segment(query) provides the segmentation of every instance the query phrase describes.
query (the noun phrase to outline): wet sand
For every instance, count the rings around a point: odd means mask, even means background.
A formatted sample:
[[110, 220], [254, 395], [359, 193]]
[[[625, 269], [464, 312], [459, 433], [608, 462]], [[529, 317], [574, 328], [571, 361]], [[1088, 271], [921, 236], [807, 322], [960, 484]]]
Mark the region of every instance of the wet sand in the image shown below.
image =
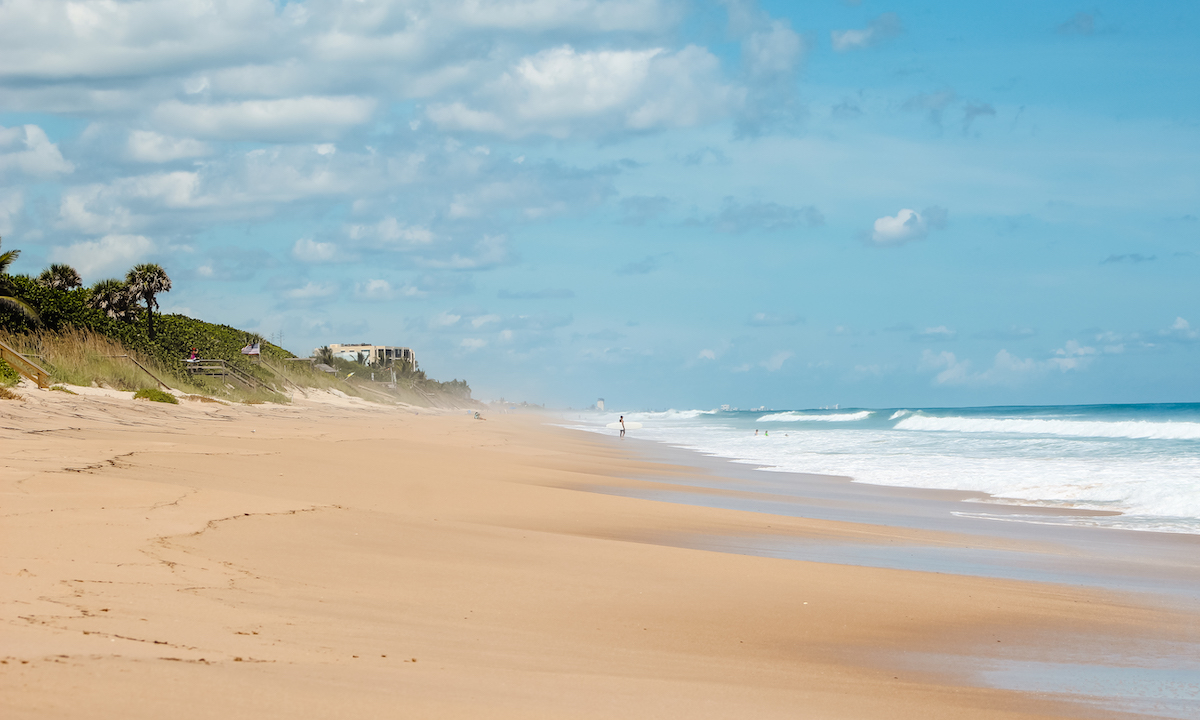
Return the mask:
[[487, 416], [489, 420], [344, 402], [299, 402], [294, 406], [160, 405], [127, 399], [25, 390], [26, 402], [0, 404], [0, 696], [6, 718], [376, 716], [527, 718], [671, 717], [970, 718], [1122, 717], [1121, 713], [1038, 688], [1036, 694], [980, 686], [981, 674], [954, 668], [963, 660], [1055, 663], [1062, 647], [1157, 652], [1200, 640], [1193, 608], [1111, 589], [718, 552], [730, 539], [932, 548], [981, 545], [1046, 552], [1042, 540], [976, 536], [956, 530], [886, 523], [887, 509], [839, 519], [647, 499], [637, 494], [711, 484], [705, 492], [738, 498], [730, 479], [679, 458], [652, 457], [635, 444], [548, 426], [539, 416]]

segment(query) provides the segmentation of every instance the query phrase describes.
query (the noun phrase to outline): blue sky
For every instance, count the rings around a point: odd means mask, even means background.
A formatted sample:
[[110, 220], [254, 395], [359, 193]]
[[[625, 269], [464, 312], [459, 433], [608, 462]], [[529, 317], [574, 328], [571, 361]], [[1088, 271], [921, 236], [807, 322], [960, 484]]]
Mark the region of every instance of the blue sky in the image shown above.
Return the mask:
[[408, 345], [434, 378], [468, 378], [477, 396], [581, 407], [600, 397], [621, 408], [881, 406], [1200, 401], [1200, 182], [1199, 5], [1181, 2], [769, 2], [654, 0], [307, 0], [177, 0], [113, 1], [5, 0], [0, 3], [0, 230], [5, 247], [23, 250], [13, 271], [35, 273], [50, 262], [70, 262], [92, 283], [145, 261], [161, 262], [175, 282], [163, 308], [256, 331], [301, 354], [330, 341]]

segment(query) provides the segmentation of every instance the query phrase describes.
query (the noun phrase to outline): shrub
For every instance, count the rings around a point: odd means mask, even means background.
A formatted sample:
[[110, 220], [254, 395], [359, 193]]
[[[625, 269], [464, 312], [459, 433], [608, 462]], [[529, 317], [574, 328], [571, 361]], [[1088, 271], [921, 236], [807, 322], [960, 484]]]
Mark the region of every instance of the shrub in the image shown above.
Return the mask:
[[24, 398], [6, 387], [0, 386], [0, 399], [23, 401]]
[[0, 360], [0, 387], [6, 387], [14, 385], [20, 382], [21, 376], [16, 370], [3, 360]]
[[161, 402], [165, 403], [178, 404], [178, 400], [174, 395], [155, 388], [145, 388], [135, 392], [134, 399], [144, 399], [156, 402]]

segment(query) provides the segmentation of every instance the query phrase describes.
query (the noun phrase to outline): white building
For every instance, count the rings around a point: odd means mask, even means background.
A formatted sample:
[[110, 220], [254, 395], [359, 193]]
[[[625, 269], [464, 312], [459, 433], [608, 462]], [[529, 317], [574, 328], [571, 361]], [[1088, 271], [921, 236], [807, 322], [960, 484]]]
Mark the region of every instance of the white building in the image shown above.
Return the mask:
[[417, 366], [414, 352], [409, 348], [392, 346], [381, 346], [363, 343], [345, 344], [332, 343], [328, 346], [334, 355], [353, 362], [357, 362], [359, 353], [365, 354], [368, 363], [377, 363], [385, 365], [395, 362], [408, 362], [415, 370]]

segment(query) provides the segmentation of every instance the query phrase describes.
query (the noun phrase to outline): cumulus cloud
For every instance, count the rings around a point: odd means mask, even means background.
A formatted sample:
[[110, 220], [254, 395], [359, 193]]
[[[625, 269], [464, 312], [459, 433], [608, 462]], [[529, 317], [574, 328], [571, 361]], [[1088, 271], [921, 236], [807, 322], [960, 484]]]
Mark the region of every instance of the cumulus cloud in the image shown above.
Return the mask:
[[903, 32], [903, 26], [898, 16], [894, 13], [884, 13], [870, 22], [866, 28], [860, 29], [836, 30], [831, 32], [832, 45], [834, 50], [841, 52], [872, 47], [897, 36]]
[[127, 152], [130, 158], [138, 162], [161, 163], [188, 158], [202, 157], [210, 154], [212, 150], [206, 143], [190, 138], [173, 138], [151, 131], [135, 130], [130, 133], [127, 143]]
[[937, 371], [933, 381], [935, 385], [1010, 385], [1019, 383], [1034, 373], [1044, 370], [1045, 366], [1032, 359], [1022, 359], [1002, 349], [994, 357], [991, 366], [982, 371], [972, 371], [972, 361], [958, 358], [954, 353], [947, 351], [936, 353], [929, 350], [925, 350], [918, 367], [922, 370], [933, 370]]
[[301, 262], [312, 263], [320, 263], [332, 261], [338, 254], [337, 244], [317, 242], [310, 238], [300, 238], [294, 244], [292, 250], [293, 257]]
[[382, 301], [389, 300], [395, 297], [395, 291], [389, 281], [382, 279], [370, 279], [363, 282], [357, 283], [355, 287], [355, 296], [360, 299], [372, 301]]
[[911, 209], [902, 209], [894, 216], [885, 216], [875, 220], [869, 239], [878, 246], [894, 246], [921, 239], [927, 236], [930, 231], [944, 228], [947, 220], [947, 210], [934, 206], [921, 213]]
[[1182, 317], [1177, 317], [1173, 324], [1168, 328], [1160, 332], [1159, 334], [1172, 340], [1189, 342], [1197, 340], [1200, 336], [1200, 331], [1191, 327], [1189, 322]]
[[73, 172], [74, 168], [73, 164], [65, 160], [56, 144], [52, 143], [44, 131], [37, 125], [28, 124], [23, 126], [7, 128], [0, 126], [0, 174], [17, 173], [41, 179], [51, 178], [56, 176]]
[[375, 248], [400, 250], [426, 246], [434, 242], [435, 234], [425, 226], [407, 224], [392, 216], [388, 216], [373, 224], [360, 224], [348, 226], [347, 236], [355, 243]]
[[0, 237], [10, 234], [13, 230], [15, 218], [21, 213], [24, 207], [24, 194], [19, 190], [0, 190]]
[[310, 281], [303, 286], [285, 291], [284, 297], [294, 300], [317, 300], [331, 297], [337, 293], [338, 288], [336, 284], [332, 283], [321, 283]]
[[725, 113], [736, 100], [736, 90], [721, 82], [719, 60], [705, 49], [691, 45], [674, 52], [664, 49], [579, 51], [567, 44], [522, 58], [499, 77], [479, 90], [472, 99], [429, 105], [427, 117], [443, 130], [467, 131], [517, 137], [539, 134], [562, 138], [578, 132], [607, 135], [617, 129], [639, 131], [695, 125]]
[[154, 120], [161, 125], [192, 136], [228, 140], [255, 140], [278, 141], [335, 137], [348, 128], [365, 123], [372, 118], [376, 104], [375, 98], [350, 96], [316, 97], [300, 97], [265, 100], [250, 100], [217, 104], [191, 104], [173, 100], [162, 103], [153, 113]]
[[793, 357], [794, 353], [790, 351], [777, 351], [768, 358], [760, 363], [760, 366], [770, 372], [774, 372], [780, 370], [786, 361]]
[[1055, 351], [1055, 356], [1049, 359], [1049, 363], [1063, 371], [1081, 369], [1085, 368], [1098, 353], [1094, 347], [1083, 345], [1077, 341], [1071, 339], [1061, 348]]
[[105, 274], [122, 273], [132, 266], [148, 259], [156, 249], [156, 242], [142, 235], [119, 234], [110, 234], [93, 241], [83, 241], [64, 247], [53, 248], [50, 253], [51, 261], [69, 264], [76, 268], [85, 279], [93, 279]]

